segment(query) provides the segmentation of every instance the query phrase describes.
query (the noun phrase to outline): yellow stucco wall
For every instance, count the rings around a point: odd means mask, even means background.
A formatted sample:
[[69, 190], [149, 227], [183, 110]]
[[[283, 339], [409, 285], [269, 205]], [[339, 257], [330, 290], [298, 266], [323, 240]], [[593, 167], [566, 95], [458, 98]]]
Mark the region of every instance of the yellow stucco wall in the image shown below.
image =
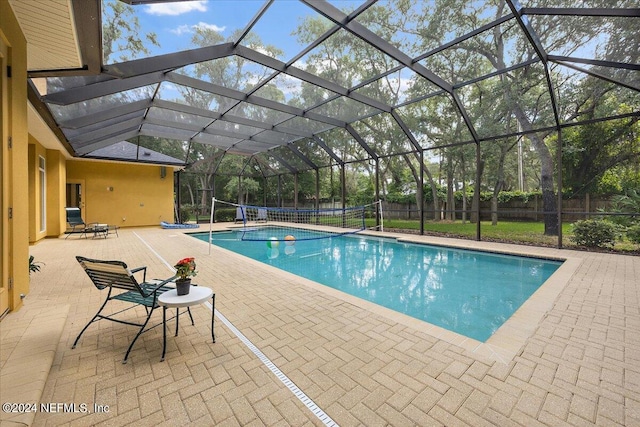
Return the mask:
[[46, 150], [47, 170], [47, 202], [47, 236], [58, 236], [64, 232], [66, 228], [66, 215], [65, 211], [66, 191], [66, 160], [64, 156], [60, 151], [52, 150]]
[[145, 226], [158, 225], [162, 221], [173, 222], [174, 218], [173, 209], [173, 175], [169, 167], [165, 178], [161, 178], [160, 166], [149, 165], [97, 162], [70, 160], [66, 162], [67, 181], [82, 181], [84, 186], [83, 190], [83, 217], [86, 223], [97, 222], [124, 227], [133, 226]]
[[29, 184], [28, 200], [29, 208], [29, 242], [34, 242], [47, 236], [47, 229], [42, 230], [40, 221], [41, 215], [41, 203], [40, 203], [42, 192], [47, 190], [41, 187], [39, 180], [39, 161], [40, 157], [45, 158], [45, 168], [49, 166], [46, 163], [46, 149], [39, 144], [33, 137], [29, 136], [28, 156]]
[[[0, 0], [0, 37], [8, 49], [7, 63], [11, 68], [11, 78], [0, 77], [2, 86], [7, 91], [2, 110], [2, 121], [0, 127], [0, 133], [2, 149], [2, 196], [0, 210], [2, 224], [0, 230], [2, 241], [2, 256], [1, 267], [2, 293], [8, 294], [9, 308], [15, 310], [22, 305], [20, 295], [29, 293], [28, 257], [29, 253], [29, 225], [28, 178], [27, 80], [27, 47], [25, 38], [7, 0]], [[13, 289], [7, 288], [10, 277], [13, 281]], [[8, 148], [8, 137], [12, 138], [12, 148]], [[9, 218], [9, 208], [12, 208], [13, 216]]]
[[[29, 242], [34, 243], [46, 237], [56, 237], [65, 232], [66, 226], [66, 216], [64, 211], [66, 196], [66, 158], [60, 151], [47, 149], [40, 144], [33, 136], [29, 135], [28, 159], [29, 189], [28, 195], [29, 211]], [[44, 231], [41, 227], [41, 197], [43, 190], [46, 197], [45, 208], [46, 223]], [[45, 188], [43, 189], [40, 182], [40, 157], [45, 158]]]
[[[98, 222], [121, 226], [156, 226], [163, 220], [173, 222], [173, 175], [170, 167], [165, 178], [161, 178], [160, 166], [66, 159], [65, 153], [46, 148], [28, 133], [27, 108], [27, 43], [7, 0], [0, 0], [0, 44], [3, 65], [0, 69], [1, 116], [0, 127], [0, 178], [2, 189], [0, 200], [0, 228], [1, 244], [0, 267], [0, 316], [7, 305], [10, 310], [18, 310], [22, 304], [21, 295], [29, 294], [29, 245], [47, 237], [57, 237], [66, 230], [66, 180], [77, 180], [83, 184], [85, 222]], [[46, 190], [46, 229], [41, 231], [40, 214], [40, 196]], [[41, 187], [39, 175], [39, 156], [46, 159], [46, 188]], [[11, 67], [11, 77], [6, 77], [6, 65]], [[10, 149], [8, 142], [10, 137], [12, 141]]]

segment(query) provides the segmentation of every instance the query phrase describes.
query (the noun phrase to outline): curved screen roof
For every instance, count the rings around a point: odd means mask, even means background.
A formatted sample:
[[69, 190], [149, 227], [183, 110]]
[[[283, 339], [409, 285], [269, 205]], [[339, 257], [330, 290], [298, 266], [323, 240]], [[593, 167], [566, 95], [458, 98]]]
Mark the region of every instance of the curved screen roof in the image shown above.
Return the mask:
[[[47, 93], [40, 94], [75, 155], [86, 156], [124, 140], [144, 140], [152, 148], [191, 163], [206, 156], [241, 155], [256, 159], [266, 174], [318, 168], [328, 164], [370, 159], [445, 146], [491, 140], [510, 135], [552, 131], [589, 120], [640, 115], [640, 44], [637, 32], [640, 13], [632, 1], [590, 1], [591, 7], [572, 7], [572, 1], [404, 1], [397, 0], [339, 1], [284, 0], [250, 1], [153, 2], [131, 1], [132, 7], [113, 0], [104, 3], [103, 19], [110, 19], [114, 4], [125, 6], [140, 25], [139, 33], [148, 53], [113, 49], [119, 44], [112, 40], [99, 75], [48, 78]], [[602, 111], [579, 104], [585, 86], [612, 93], [617, 105]], [[141, 36], [153, 31], [156, 45]]]

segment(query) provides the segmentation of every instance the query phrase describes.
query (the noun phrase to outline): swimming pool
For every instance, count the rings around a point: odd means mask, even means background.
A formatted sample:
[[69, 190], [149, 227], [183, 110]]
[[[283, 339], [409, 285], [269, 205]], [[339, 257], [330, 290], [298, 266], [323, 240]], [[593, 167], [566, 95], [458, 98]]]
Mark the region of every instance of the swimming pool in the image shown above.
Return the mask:
[[[289, 242], [241, 241], [242, 231], [213, 232], [212, 244], [221, 247], [344, 292], [477, 340], [484, 342], [560, 267], [561, 261], [498, 254], [444, 247], [400, 242], [390, 238], [382, 238], [356, 234], [323, 239]], [[277, 227], [259, 227], [254, 233], [264, 233], [264, 240], [268, 240], [270, 235], [279, 235]], [[209, 233], [195, 233], [190, 235], [206, 242], [209, 238]]]

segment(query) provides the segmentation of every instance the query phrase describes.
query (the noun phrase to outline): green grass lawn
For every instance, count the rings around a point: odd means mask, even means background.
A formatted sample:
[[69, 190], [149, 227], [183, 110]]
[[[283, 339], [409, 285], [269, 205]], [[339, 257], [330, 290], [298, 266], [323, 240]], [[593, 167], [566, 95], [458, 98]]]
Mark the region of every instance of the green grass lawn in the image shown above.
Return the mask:
[[[544, 226], [543, 222], [500, 221], [494, 226], [488, 221], [481, 221], [481, 239], [486, 240], [492, 240], [548, 246], [557, 246], [558, 236], [544, 236]], [[424, 226], [426, 234], [440, 234], [453, 237], [457, 236], [465, 238], [476, 239], [476, 224], [468, 222], [464, 224], [460, 221], [427, 221]], [[386, 219], [383, 224], [386, 230], [394, 229], [401, 230], [420, 230], [420, 224], [419, 220], [404, 220]], [[637, 252], [639, 247], [626, 240], [617, 242], [612, 250], [623, 252]], [[562, 225], [563, 246], [570, 247], [574, 244], [570, 239], [572, 231], [570, 222]], [[367, 219], [367, 227], [375, 227], [375, 220]]]

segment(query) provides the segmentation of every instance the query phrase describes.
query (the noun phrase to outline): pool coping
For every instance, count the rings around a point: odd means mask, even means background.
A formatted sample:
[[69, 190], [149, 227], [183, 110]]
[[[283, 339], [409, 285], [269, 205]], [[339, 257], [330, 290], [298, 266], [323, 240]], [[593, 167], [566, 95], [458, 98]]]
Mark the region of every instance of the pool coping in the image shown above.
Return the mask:
[[[370, 312], [465, 349], [476, 356], [489, 362], [495, 361], [506, 364], [513, 360], [521, 351], [528, 338], [532, 336], [547, 313], [551, 310], [560, 294], [583, 261], [580, 257], [549, 254], [549, 248], [509, 244], [503, 244], [498, 248], [491, 242], [452, 239], [422, 235], [408, 235], [399, 233], [364, 230], [358, 233], [374, 237], [390, 238], [400, 242], [437, 246], [499, 254], [522, 256], [563, 262], [559, 267], [503, 324], [485, 343], [422, 320], [407, 315], [289, 272], [218, 246], [212, 245], [228, 253], [271, 270], [275, 274], [280, 274], [289, 278], [295, 278], [299, 283]], [[212, 233], [235, 230], [243, 225], [230, 225], [222, 229], [212, 230]], [[183, 234], [207, 234], [210, 230], [195, 232], [191, 231]], [[329, 227], [316, 227], [328, 231], [334, 231]], [[208, 242], [196, 238], [207, 246]]]

